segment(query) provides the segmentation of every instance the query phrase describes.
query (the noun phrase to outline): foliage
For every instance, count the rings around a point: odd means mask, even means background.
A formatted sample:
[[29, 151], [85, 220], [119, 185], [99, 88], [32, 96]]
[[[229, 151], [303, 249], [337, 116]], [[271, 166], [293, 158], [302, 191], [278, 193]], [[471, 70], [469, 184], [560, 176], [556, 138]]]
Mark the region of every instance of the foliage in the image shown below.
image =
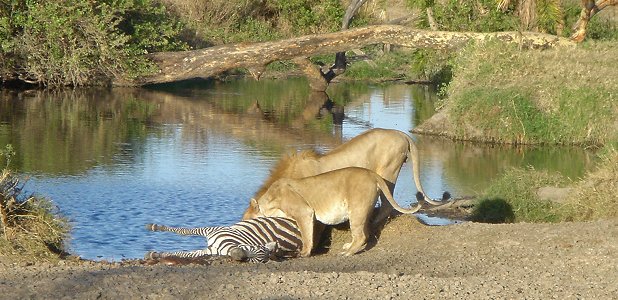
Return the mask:
[[615, 97], [618, 93], [618, 81], [611, 66], [618, 63], [613, 46], [609, 43], [591, 44], [585, 47], [539, 51], [518, 50], [516, 47], [497, 43], [471, 45], [462, 51], [454, 63], [454, 77], [447, 89], [448, 99], [446, 103], [452, 118], [452, 124], [458, 124], [453, 133], [458, 139], [478, 139], [506, 143], [536, 143], [600, 145], [618, 139], [618, 129], [614, 126], [615, 116], [618, 112], [618, 104]]
[[[424, 11], [428, 8], [433, 11], [433, 16], [439, 30], [488, 32], [495, 31], [534, 31], [560, 35], [566, 37], [571, 34], [571, 26], [577, 21], [582, 8], [579, 2], [575, 2], [552, 0], [524, 1], [502, 0], [503, 1], [487, 0], [476, 1], [470, 0], [447, 0], [443, 1], [425, 0], [406, 0], [408, 7], [418, 8]], [[618, 36], [618, 29], [615, 21], [595, 16], [588, 25], [588, 38], [598, 40], [615, 40]], [[423, 14], [423, 18], [420, 23], [422, 27], [429, 28], [429, 22], [427, 14]]]
[[419, 49], [414, 52], [411, 62], [411, 73], [426, 79], [438, 85], [446, 84], [451, 81], [453, 75], [452, 72], [452, 61], [455, 56], [455, 53], [423, 49]]
[[449, 54], [437, 51], [417, 50], [400, 50], [383, 53], [375, 47], [365, 47], [366, 52], [369, 57], [376, 57], [370, 63], [361, 61], [352, 63], [348, 68], [342, 77], [357, 80], [388, 80], [410, 78], [422, 78], [430, 80], [434, 82], [441, 82], [450, 80], [449, 66], [447, 62]]
[[[8, 256], [17, 253], [21, 256], [30, 257], [34, 259], [50, 259], [64, 253], [63, 243], [67, 236], [69, 229], [67, 220], [57, 215], [51, 202], [44, 198], [22, 195], [24, 184], [8, 169], [4, 169], [0, 174], [0, 232], [2, 236], [0, 240], [0, 254]], [[15, 154], [8, 145], [0, 154], [7, 156], [7, 161], [10, 161], [10, 156]]]
[[617, 22], [597, 17], [595, 18], [593, 17], [588, 25], [587, 29], [587, 38], [594, 40], [609, 41], [614, 41], [618, 40], [618, 24]]
[[[614, 19], [603, 17], [600, 13], [591, 18], [587, 26], [587, 40], [612, 41], [618, 40], [618, 23], [616, 19]], [[566, 2], [563, 9], [564, 11], [565, 24], [568, 24], [565, 28], [564, 36], [570, 36], [572, 33], [572, 25], [576, 23], [580, 16], [582, 8], [578, 2]]]
[[49, 86], [71, 85], [76, 86], [90, 84], [92, 80], [127, 76], [131, 77], [153, 71], [152, 67], [143, 54], [148, 52], [184, 49], [186, 45], [178, 40], [178, 35], [181, 29], [180, 24], [167, 14], [164, 7], [151, 0], [134, 1], [130, 0], [101, 0], [97, 1], [77, 0], [64, 1], [60, 0], [43, 1], [35, 0], [12, 0], [10, 10], [0, 12], [0, 43], [5, 59], [10, 58], [10, 66], [4, 65], [4, 69], [10, 69], [31, 81]]
[[402, 71], [396, 63], [396, 61], [400, 61], [401, 56], [393, 55], [386, 55], [375, 60], [375, 64], [372, 65], [367, 62], [360, 62], [350, 65], [344, 74], [346, 78], [357, 80], [390, 80], [403, 78]]
[[564, 15], [562, 5], [560, 0], [537, 0], [535, 10], [537, 19], [536, 24], [530, 24], [532, 25], [536, 25], [537, 31], [541, 32], [545, 32], [553, 34], [559, 34], [562, 29], [558, 27], [564, 27]]
[[215, 0], [200, 0], [196, 1], [182, 0], [163, 0], [170, 7], [193, 29], [204, 44], [209, 45], [249, 41], [262, 41], [305, 34], [335, 31], [341, 28], [341, 19], [344, 14], [344, 8], [338, 0], [319, 1], [315, 0], [267, 0], [263, 1], [253, 0], [233, 0], [229, 1]]
[[[432, 8], [434, 18], [439, 30], [452, 31], [465, 31], [486, 32], [516, 30], [518, 25], [517, 18], [513, 16], [512, 12], [504, 13], [497, 8], [497, 2], [493, 0], [483, 0], [479, 1], [465, 0], [449, 0], [443, 1], [421, 0], [407, 0], [409, 7], [426, 8]], [[429, 28], [429, 21], [426, 14], [420, 25], [425, 28]]]
[[515, 214], [513, 208], [509, 202], [500, 198], [488, 198], [480, 201], [475, 205], [473, 212], [470, 217], [470, 219], [476, 222], [491, 223], [511, 223], [515, 222]]
[[291, 27], [293, 31], [304, 31], [317, 32], [317, 28], [322, 28], [328, 31], [334, 31], [339, 29], [341, 20], [344, 14], [343, 8], [338, 0], [317, 1], [307, 0], [268, 0], [267, 5], [278, 15], [279, 21], [279, 25]]

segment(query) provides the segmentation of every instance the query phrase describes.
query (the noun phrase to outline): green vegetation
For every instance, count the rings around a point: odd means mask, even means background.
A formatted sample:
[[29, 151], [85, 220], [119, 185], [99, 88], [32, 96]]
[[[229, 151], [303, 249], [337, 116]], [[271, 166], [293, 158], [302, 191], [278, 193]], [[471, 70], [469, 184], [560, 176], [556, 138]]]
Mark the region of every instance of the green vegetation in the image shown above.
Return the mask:
[[574, 185], [575, 192], [567, 199], [567, 202], [560, 212], [563, 221], [577, 221], [603, 219], [618, 218], [618, 199], [615, 192], [618, 191], [618, 150], [616, 141], [612, 145], [606, 147], [601, 151], [599, 167], [592, 172], [588, 173], [584, 179]]
[[[190, 46], [199, 48], [226, 43], [263, 41], [301, 35], [336, 31], [340, 29], [345, 7], [339, 0], [256, 0], [242, 1], [200, 0], [196, 1], [180, 0], [50, 0], [12, 0], [0, 2], [0, 79], [4, 82], [29, 82], [51, 87], [68, 85], [75, 86], [107, 84], [112, 78], [118, 81], [144, 75], [155, 70], [144, 54], [159, 51], [187, 50]], [[419, 10], [424, 17], [415, 26], [429, 29], [430, 23], [439, 30], [474, 31], [530, 30], [567, 35], [579, 12], [578, 4], [563, 5], [555, 1], [537, 1], [535, 8], [521, 7], [514, 1], [447, 1], [407, 0], [408, 7], [398, 7], [412, 15]], [[440, 84], [450, 81], [453, 54], [424, 50], [416, 50], [406, 53], [374, 51], [377, 47], [371, 46], [366, 49], [375, 63], [375, 67], [362, 62], [352, 63], [347, 78], [365, 80], [384, 80], [402, 77], [428, 79]], [[615, 40], [618, 36], [615, 20], [595, 16], [589, 26], [589, 39]], [[386, 6], [393, 3], [379, 1], [363, 7], [353, 21], [353, 26], [382, 23]], [[296, 66], [284, 63], [273, 68], [288, 70]], [[432, 23], [426, 15], [427, 8], [433, 12]], [[529, 9], [527, 14], [517, 9]]]
[[129, 78], [153, 71], [151, 63], [143, 55], [149, 52], [186, 49], [187, 45], [178, 38], [182, 28], [176, 19], [167, 13], [165, 7], [152, 0], [135, 1], [131, 0], [100, 0], [96, 1], [76, 0], [67, 1], [61, 0], [40, 1], [34, 0], [14, 0], [0, 4], [0, 70], [5, 80], [18, 76], [24, 80], [48, 86], [78, 86], [104, 83], [112, 78]]
[[[601, 162], [596, 170], [589, 173], [580, 181], [572, 183], [559, 174], [533, 170], [515, 169], [509, 171], [493, 182], [491, 186], [481, 195], [471, 217], [474, 221], [495, 223], [510, 222], [548, 222], [593, 220], [614, 218], [618, 218], [618, 201], [614, 193], [618, 188], [618, 151], [612, 146], [602, 151]], [[553, 187], [570, 187], [574, 191], [559, 202], [538, 199], [537, 192], [539, 188], [548, 186]]]
[[306, 34], [335, 31], [341, 29], [341, 21], [345, 9], [338, 0], [328, 0], [324, 1], [312, 0], [268, 0], [264, 1], [256, 0], [243, 1], [235, 0], [228, 1], [218, 0], [163, 0], [165, 4], [172, 8], [192, 30], [202, 45], [215, 45], [227, 43], [270, 40]]
[[406, 67], [413, 58], [413, 54], [409, 52], [393, 52], [393, 54], [381, 56], [370, 62], [359, 62], [351, 65], [344, 74], [345, 77], [356, 80], [390, 80], [407, 78], [411, 75]]
[[555, 222], [560, 219], [557, 213], [557, 204], [547, 201], [539, 200], [536, 194], [536, 190], [541, 187], [548, 186], [561, 186], [565, 184], [566, 180], [558, 174], [551, 174], [530, 169], [513, 169], [508, 171], [501, 177], [494, 181], [488, 189], [484, 192], [474, 210], [471, 219], [475, 221], [492, 223], [511, 222]]
[[446, 90], [448, 98], [445, 103], [452, 119], [453, 137], [458, 139], [510, 143], [536, 144], [540, 143], [565, 144], [601, 145], [618, 139], [618, 130], [615, 126], [615, 117], [618, 112], [618, 79], [613, 66], [618, 65], [618, 50], [610, 43], [593, 43], [577, 48], [536, 51], [520, 50], [513, 46], [496, 43], [471, 45], [461, 52], [454, 64], [454, 78]]
[[17, 177], [7, 168], [14, 153], [11, 146], [7, 145], [0, 153], [7, 161], [7, 165], [0, 174], [0, 235], [0, 255], [8, 257], [26, 257], [32, 260], [45, 260], [56, 259], [65, 253], [63, 243], [69, 232], [68, 220], [58, 216], [52, 204], [48, 199], [32, 196], [27, 196], [22, 193], [23, 185]]
[[[407, 5], [412, 8], [419, 9], [422, 17], [417, 26], [428, 29], [432, 26], [427, 13], [427, 9], [433, 12], [433, 27], [438, 30], [455, 31], [490, 32], [505, 31], [532, 31], [549, 33], [564, 37], [570, 36], [572, 25], [576, 22], [582, 8], [578, 2], [540, 1], [533, 2], [480, 0], [482, 1], [459, 0], [435, 1], [431, 0], [406, 0]], [[418, 56], [411, 62], [416, 75], [431, 80], [438, 84], [448, 83], [451, 77], [452, 60], [455, 54], [424, 50], [417, 50]], [[588, 40], [618, 40], [618, 24], [615, 19], [595, 16], [588, 25]]]
[[[519, 23], [511, 7], [507, 7], [503, 12], [498, 8], [499, 2], [492, 0], [482, 0], [478, 1], [461, 0], [435, 1], [431, 0], [406, 0], [409, 6], [425, 10], [429, 8], [433, 10], [433, 16], [435, 24], [439, 30], [452, 31], [470, 31], [481, 32], [504, 31], [517, 30]], [[432, 25], [426, 13], [419, 25], [425, 28], [429, 28]]]

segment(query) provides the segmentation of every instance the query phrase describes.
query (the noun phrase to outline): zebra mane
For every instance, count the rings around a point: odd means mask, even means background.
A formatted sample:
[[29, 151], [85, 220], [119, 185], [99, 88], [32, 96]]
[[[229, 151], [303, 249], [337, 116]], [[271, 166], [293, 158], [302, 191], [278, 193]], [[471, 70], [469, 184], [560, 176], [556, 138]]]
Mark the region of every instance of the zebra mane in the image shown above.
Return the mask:
[[273, 183], [279, 179], [289, 176], [290, 169], [298, 160], [309, 159], [318, 159], [323, 155], [312, 149], [307, 150], [303, 150], [295, 153], [289, 153], [283, 156], [275, 166], [271, 170], [269, 176], [254, 196], [254, 199], [258, 199], [265, 194], [268, 189]]

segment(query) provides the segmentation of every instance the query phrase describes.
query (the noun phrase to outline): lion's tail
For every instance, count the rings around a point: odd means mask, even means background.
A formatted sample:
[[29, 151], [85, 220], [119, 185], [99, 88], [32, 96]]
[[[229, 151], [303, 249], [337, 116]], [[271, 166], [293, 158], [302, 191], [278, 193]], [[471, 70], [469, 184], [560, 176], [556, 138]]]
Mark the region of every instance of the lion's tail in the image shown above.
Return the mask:
[[378, 187], [382, 192], [386, 198], [388, 202], [392, 205], [393, 208], [402, 213], [407, 214], [411, 214], [416, 212], [420, 210], [421, 206], [419, 202], [415, 207], [407, 209], [401, 207], [395, 200], [391, 192], [390, 191], [388, 186], [384, 180], [381, 176], [375, 173], [373, 173]]
[[414, 182], [417, 188], [418, 192], [420, 192], [424, 201], [432, 205], [440, 205], [440, 202], [432, 199], [424, 192], [422, 185], [420, 181], [420, 163], [418, 150], [413, 139], [405, 133], [402, 133], [408, 141], [409, 148], [407, 162], [411, 166], [413, 177]]

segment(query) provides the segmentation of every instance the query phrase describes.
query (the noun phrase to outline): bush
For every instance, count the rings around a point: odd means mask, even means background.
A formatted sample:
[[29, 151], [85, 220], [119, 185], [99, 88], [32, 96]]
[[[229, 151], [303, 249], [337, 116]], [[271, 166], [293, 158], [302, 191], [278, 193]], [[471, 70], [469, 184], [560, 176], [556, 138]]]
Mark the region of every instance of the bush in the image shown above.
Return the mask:
[[0, 44], [3, 53], [1, 62], [5, 71], [15, 73], [27, 81], [48, 86], [79, 85], [92, 85], [94, 81], [109, 80], [113, 78], [133, 77], [153, 71], [153, 67], [143, 54], [150, 52], [185, 49], [186, 45], [178, 40], [178, 36], [182, 28], [174, 18], [167, 14], [164, 7], [150, 0], [137, 1], [129, 0], [99, 0], [95, 1], [81, 0], [52, 0], [48, 1], [28, 0], [16, 0], [11, 3], [10, 10], [0, 12]]
[[[18, 177], [12, 174], [13, 173], [6, 167], [0, 174], [0, 235], [0, 255], [25, 257], [29, 259], [50, 259], [57, 258], [61, 255], [66, 254], [64, 250], [64, 241], [68, 235], [69, 229], [67, 220], [57, 215], [51, 201], [44, 198], [22, 195], [23, 185]], [[8, 145], [7, 148], [0, 152], [10, 163], [10, 157], [14, 154]]]
[[[449, 0], [443, 1], [421, 0], [407, 0], [407, 4], [411, 7], [415, 7], [424, 10], [429, 7], [433, 9], [433, 16], [438, 26], [438, 30], [453, 31], [463, 31], [486, 32], [518, 30], [518, 20], [511, 11], [505, 13], [496, 8], [499, 2], [488, 0], [473, 1], [467, 0]], [[424, 17], [421, 21], [420, 25], [425, 28], [429, 28], [429, 22], [425, 13]]]

